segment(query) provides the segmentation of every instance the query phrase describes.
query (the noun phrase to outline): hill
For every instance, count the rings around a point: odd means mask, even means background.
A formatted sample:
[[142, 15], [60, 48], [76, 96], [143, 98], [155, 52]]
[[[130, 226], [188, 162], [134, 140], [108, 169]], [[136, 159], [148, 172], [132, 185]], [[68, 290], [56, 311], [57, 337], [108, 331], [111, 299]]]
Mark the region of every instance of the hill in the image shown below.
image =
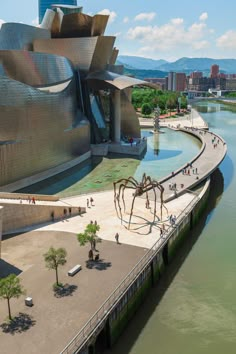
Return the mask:
[[146, 78], [163, 78], [167, 76], [168, 76], [168, 72], [166, 72], [158, 70], [148, 70], [134, 69], [126, 68], [125, 66], [124, 70], [124, 74], [126, 75], [130, 75], [135, 77], [138, 79], [142, 80]]
[[[179, 59], [174, 62], [168, 62], [164, 60], [155, 60], [148, 58], [144, 58], [133, 56], [118, 56], [118, 62], [128, 69], [133, 70], [157, 70], [167, 72], [173, 71], [180, 72], [184, 72], [188, 74], [194, 71], [202, 71], [206, 76], [209, 74], [211, 65], [215, 64], [219, 65], [220, 71], [225, 73], [230, 74], [236, 73], [236, 59], [224, 59], [202, 58], [186, 58], [184, 57]], [[157, 77], [162, 77], [161, 75]]]
[[166, 61], [161, 59], [159, 60], [157, 60], [146, 58], [135, 56], [130, 56], [120, 55], [118, 58], [119, 63], [124, 65], [126, 67], [132, 69], [152, 70], [159, 70], [159, 66], [160, 66], [169, 62]]

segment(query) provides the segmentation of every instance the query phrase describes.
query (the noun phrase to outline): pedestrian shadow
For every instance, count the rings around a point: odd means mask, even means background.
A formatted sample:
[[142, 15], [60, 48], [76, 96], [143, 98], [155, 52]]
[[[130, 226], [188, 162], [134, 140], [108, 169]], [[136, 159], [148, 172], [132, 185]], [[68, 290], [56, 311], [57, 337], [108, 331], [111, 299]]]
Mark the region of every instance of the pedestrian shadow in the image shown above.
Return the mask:
[[95, 269], [101, 271], [105, 270], [110, 267], [111, 267], [112, 263], [110, 262], [104, 262], [103, 258], [98, 260], [87, 260], [86, 263], [86, 267], [89, 269]]
[[17, 333], [21, 333], [26, 331], [28, 330], [35, 325], [36, 321], [28, 314], [24, 313], [19, 313], [19, 315], [15, 317], [9, 322], [2, 323], [0, 326], [2, 330], [2, 332], [11, 334], [13, 335]]
[[54, 289], [54, 295], [56, 298], [60, 298], [68, 296], [73, 296], [73, 293], [77, 290], [78, 286], [76, 285], [65, 284], [61, 287], [58, 287]]

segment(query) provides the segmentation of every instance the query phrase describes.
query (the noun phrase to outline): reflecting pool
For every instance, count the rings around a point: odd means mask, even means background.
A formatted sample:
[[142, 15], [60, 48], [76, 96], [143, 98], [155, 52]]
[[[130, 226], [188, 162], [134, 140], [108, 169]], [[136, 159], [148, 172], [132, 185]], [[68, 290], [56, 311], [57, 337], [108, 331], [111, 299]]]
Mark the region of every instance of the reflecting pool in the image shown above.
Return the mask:
[[139, 158], [130, 157], [124, 157], [124, 155], [110, 155], [104, 158], [94, 157], [86, 161], [81, 164], [53, 177], [23, 189], [19, 192], [29, 193], [48, 194], [56, 194], [62, 197], [94, 192], [113, 188], [113, 181], [131, 176], [140, 181], [144, 172], [153, 178], [158, 179], [168, 174], [190, 160], [196, 155], [200, 148], [200, 144], [197, 139], [181, 132], [177, 132], [166, 128], [161, 130], [164, 132], [157, 135], [151, 134], [149, 130], [142, 130], [142, 137], [147, 138], [147, 150], [143, 156]]

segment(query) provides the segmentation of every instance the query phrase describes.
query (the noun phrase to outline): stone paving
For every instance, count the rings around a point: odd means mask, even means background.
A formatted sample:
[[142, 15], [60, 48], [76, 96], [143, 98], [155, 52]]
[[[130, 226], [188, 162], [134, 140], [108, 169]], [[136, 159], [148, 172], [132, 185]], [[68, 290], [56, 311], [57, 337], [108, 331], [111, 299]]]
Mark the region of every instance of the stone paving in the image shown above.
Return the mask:
[[[76, 334], [92, 316], [127, 274], [144, 255], [148, 249], [107, 241], [97, 244], [100, 256], [100, 262], [87, 262], [89, 246], [79, 246], [76, 235], [70, 232], [56, 231], [36, 231], [15, 236], [3, 241], [2, 250], [2, 260], [0, 260], [0, 276], [4, 276], [4, 268], [19, 275], [22, 284], [27, 291], [25, 296], [33, 297], [34, 307], [27, 307], [24, 303], [24, 296], [11, 300], [12, 316], [17, 317], [11, 326], [7, 326], [7, 300], [0, 300], [0, 354], [58, 354]], [[51, 287], [55, 281], [55, 271], [46, 269], [43, 256], [50, 246], [63, 247], [67, 250], [67, 262], [64, 266], [59, 268], [59, 281], [66, 285], [65, 291], [55, 295]], [[77, 264], [82, 264], [82, 270], [73, 277], [69, 277], [66, 272]]]

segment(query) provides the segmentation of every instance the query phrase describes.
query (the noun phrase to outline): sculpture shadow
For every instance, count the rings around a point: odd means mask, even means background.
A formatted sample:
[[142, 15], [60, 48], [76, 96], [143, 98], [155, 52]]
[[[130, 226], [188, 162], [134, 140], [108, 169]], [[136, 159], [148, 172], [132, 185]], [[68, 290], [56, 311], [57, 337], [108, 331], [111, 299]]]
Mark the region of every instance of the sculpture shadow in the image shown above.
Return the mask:
[[15, 317], [9, 322], [2, 323], [0, 326], [2, 330], [2, 332], [11, 334], [13, 335], [17, 333], [21, 333], [26, 331], [28, 330], [35, 325], [36, 322], [29, 314], [23, 313], [20, 312], [18, 316]]
[[2, 259], [0, 259], [0, 278], [3, 278], [11, 274], [19, 275], [22, 271], [22, 270], [16, 267]]
[[152, 233], [153, 229], [154, 228], [158, 229], [162, 228], [157, 224], [161, 222], [160, 221], [159, 217], [157, 215], [155, 221], [151, 221], [139, 215], [133, 214], [133, 218], [134, 217], [138, 220], [135, 222], [136, 221], [131, 221], [130, 226], [130, 228], [128, 228], [128, 221], [124, 219], [122, 219], [122, 222], [123, 226], [131, 232], [141, 235], [147, 235], [151, 233]]
[[68, 296], [73, 296], [73, 293], [77, 290], [78, 286], [76, 285], [65, 284], [61, 287], [58, 287], [54, 289], [54, 295], [56, 298], [60, 298]]
[[112, 262], [111, 264], [111, 262], [104, 262], [105, 261], [102, 259], [97, 260], [87, 260], [86, 263], [86, 267], [89, 269], [95, 269], [101, 271], [105, 270], [110, 267], [111, 267]]

